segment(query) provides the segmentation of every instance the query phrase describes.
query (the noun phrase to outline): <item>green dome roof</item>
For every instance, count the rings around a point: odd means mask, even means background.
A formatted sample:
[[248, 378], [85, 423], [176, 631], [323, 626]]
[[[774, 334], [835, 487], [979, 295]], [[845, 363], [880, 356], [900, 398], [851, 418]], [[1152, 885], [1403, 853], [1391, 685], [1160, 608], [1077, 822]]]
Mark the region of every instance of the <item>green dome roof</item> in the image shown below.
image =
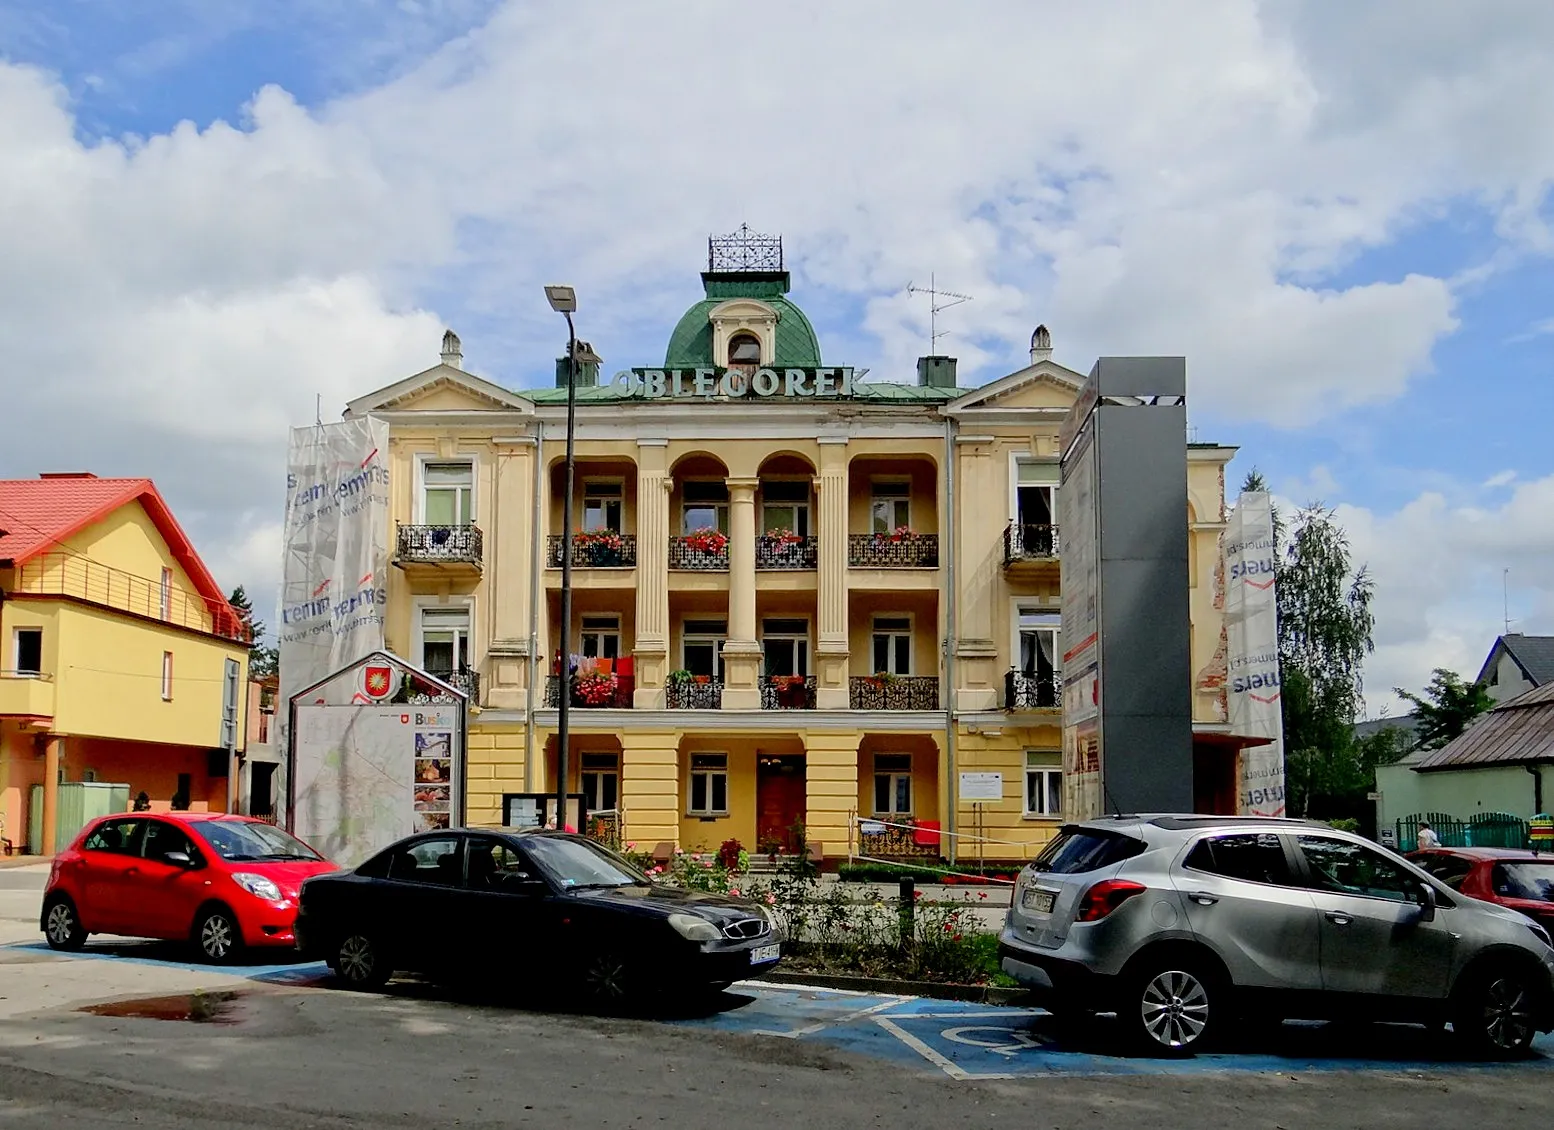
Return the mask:
[[817, 367], [821, 365], [818, 340], [810, 322], [801, 309], [784, 296], [787, 279], [785, 271], [780, 281], [767, 277], [707, 274], [703, 276], [707, 297], [693, 305], [680, 320], [671, 335], [666, 351], [665, 368], [713, 367], [712, 325], [708, 316], [713, 309], [732, 298], [749, 297], [770, 306], [778, 313], [774, 356], [770, 366]]

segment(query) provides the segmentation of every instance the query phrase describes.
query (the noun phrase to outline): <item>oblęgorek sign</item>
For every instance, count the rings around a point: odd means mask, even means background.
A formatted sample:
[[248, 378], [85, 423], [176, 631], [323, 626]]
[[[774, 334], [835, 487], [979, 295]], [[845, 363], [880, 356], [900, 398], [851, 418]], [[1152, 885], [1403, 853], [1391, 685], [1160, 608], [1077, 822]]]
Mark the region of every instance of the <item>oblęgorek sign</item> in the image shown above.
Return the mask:
[[844, 399], [853, 397], [855, 370], [849, 367], [767, 368], [739, 368], [721, 369], [708, 367], [689, 369], [662, 369], [634, 368], [616, 373], [612, 383], [622, 399], [802, 399]]

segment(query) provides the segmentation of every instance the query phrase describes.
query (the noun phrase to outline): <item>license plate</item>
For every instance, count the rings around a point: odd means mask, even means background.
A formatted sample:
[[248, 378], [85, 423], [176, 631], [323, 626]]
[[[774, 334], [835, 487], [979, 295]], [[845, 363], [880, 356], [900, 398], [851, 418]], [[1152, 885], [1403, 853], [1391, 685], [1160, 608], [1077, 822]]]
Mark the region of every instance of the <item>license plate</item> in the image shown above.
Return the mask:
[[750, 963], [754, 965], [774, 961], [780, 957], [780, 944], [773, 944], [753, 949], [750, 953]]
[[1043, 913], [1050, 913], [1056, 900], [1053, 892], [1033, 888], [1025, 891], [1022, 895], [1022, 909]]

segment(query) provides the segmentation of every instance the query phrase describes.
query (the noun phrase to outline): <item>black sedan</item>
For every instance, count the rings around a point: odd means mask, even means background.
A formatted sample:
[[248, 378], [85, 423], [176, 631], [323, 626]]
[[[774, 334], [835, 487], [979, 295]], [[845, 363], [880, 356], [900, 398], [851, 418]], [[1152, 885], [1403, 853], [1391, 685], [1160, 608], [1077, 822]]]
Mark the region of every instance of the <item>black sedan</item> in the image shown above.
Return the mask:
[[326, 962], [345, 985], [377, 989], [398, 971], [438, 975], [483, 970], [510, 982], [546, 983], [561, 971], [575, 979], [590, 998], [604, 1003], [653, 989], [714, 990], [772, 968], [780, 960], [781, 937], [763, 908], [742, 900], [655, 883], [619, 855], [582, 837], [562, 833], [455, 830], [420, 834], [401, 840], [353, 870], [315, 877], [303, 884], [296, 928], [299, 949]]

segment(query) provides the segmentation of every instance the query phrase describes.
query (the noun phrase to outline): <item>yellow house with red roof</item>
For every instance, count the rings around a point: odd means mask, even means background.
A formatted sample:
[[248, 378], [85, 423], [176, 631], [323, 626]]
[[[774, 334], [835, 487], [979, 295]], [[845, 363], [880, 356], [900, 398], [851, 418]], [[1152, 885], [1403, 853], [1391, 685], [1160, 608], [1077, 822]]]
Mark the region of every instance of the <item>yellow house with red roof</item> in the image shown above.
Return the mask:
[[24, 844], [35, 791], [41, 806], [42, 851], [73, 830], [59, 826], [59, 784], [92, 781], [128, 785], [131, 802], [143, 792], [152, 809], [227, 810], [231, 750], [243, 750], [250, 630], [232, 607], [151, 481], [72, 474], [0, 481], [0, 808], [6, 840]]

